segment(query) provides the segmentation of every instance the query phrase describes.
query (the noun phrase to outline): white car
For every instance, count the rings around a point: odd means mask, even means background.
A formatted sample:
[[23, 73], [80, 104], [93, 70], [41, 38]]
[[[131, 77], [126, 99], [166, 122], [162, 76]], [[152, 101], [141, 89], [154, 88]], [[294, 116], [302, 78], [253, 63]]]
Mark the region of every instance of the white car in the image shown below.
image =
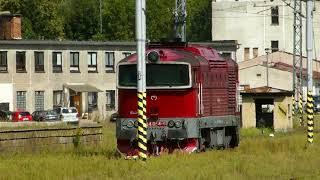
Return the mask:
[[77, 124], [79, 123], [79, 115], [77, 109], [74, 107], [58, 107], [60, 108], [56, 108], [55, 110], [60, 116], [60, 120], [64, 122], [72, 123]]

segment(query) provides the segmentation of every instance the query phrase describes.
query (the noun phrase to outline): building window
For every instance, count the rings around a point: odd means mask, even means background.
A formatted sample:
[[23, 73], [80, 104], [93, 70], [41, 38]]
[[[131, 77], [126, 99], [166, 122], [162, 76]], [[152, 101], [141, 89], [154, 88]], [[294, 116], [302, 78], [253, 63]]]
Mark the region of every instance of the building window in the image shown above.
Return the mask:
[[37, 111], [44, 110], [44, 91], [35, 91], [35, 110]]
[[106, 90], [106, 110], [114, 110], [115, 108], [115, 90]]
[[56, 90], [58, 91], [53, 91], [53, 108], [60, 107], [63, 105], [63, 91], [61, 90]]
[[88, 52], [88, 57], [87, 55], [88, 59], [88, 72], [97, 72], [97, 53], [95, 52]]
[[5, 51], [0, 51], [0, 72], [8, 72], [7, 61], [7, 52]]
[[21, 72], [25, 73], [26, 71], [26, 60], [25, 53], [24, 51], [22, 52], [16, 52], [16, 70], [17, 72]]
[[278, 6], [273, 6], [275, 7], [271, 7], [271, 24], [274, 25], [279, 25], [279, 10]]
[[79, 65], [79, 52], [71, 52], [70, 55], [70, 72], [76, 72], [74, 73], [80, 72]]
[[16, 107], [17, 110], [22, 110], [22, 111], [26, 110], [26, 91], [17, 91]]
[[35, 72], [44, 72], [44, 52], [34, 52], [35, 62]]
[[244, 61], [249, 60], [250, 50], [250, 48], [244, 48]]
[[253, 58], [254, 58], [258, 57], [258, 48], [253, 48]]
[[53, 62], [53, 73], [61, 73], [62, 71], [62, 53], [60, 52], [53, 52], [52, 56]]
[[123, 54], [125, 58], [131, 55], [131, 52], [124, 52], [121, 54]]
[[275, 52], [279, 51], [279, 41], [271, 41], [271, 49], [272, 53]]
[[98, 97], [98, 93], [96, 92], [88, 92], [88, 112], [93, 112], [91, 111], [97, 110], [98, 106], [96, 105], [98, 104], [97, 101]]
[[114, 56], [114, 52], [106, 52], [105, 55], [105, 71], [108, 72], [114, 72], [114, 60], [115, 62]]

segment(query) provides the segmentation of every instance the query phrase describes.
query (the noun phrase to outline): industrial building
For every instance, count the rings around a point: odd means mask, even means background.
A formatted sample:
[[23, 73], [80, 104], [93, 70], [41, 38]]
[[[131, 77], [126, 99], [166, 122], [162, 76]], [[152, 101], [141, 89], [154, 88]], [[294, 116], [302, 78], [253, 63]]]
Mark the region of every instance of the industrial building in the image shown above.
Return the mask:
[[[239, 80], [241, 89], [240, 89], [242, 97], [241, 99], [242, 111], [242, 123], [243, 127], [259, 127], [259, 120], [266, 119], [272, 124], [274, 129], [279, 130], [286, 130], [292, 128], [292, 119], [291, 115], [292, 109], [293, 71], [293, 54], [286, 52], [279, 51], [269, 54], [260, 56], [247, 61], [238, 62], [239, 68]], [[314, 96], [320, 96], [320, 61], [317, 60], [313, 60], [313, 92]], [[307, 75], [307, 68], [306, 57], [303, 57], [302, 71], [303, 87], [303, 96], [306, 97], [307, 87], [306, 89], [307, 83], [306, 79]], [[271, 107], [273, 109], [268, 111], [266, 107]], [[307, 100], [304, 98], [304, 104]]]
[[0, 44], [0, 106], [11, 111], [16, 110], [27, 110], [31, 112], [35, 110], [50, 109], [56, 106], [76, 106], [81, 113], [89, 112], [99, 110], [100, 114], [104, 115], [116, 109], [116, 66], [117, 62], [135, 51], [135, 45], [131, 42], [96, 42], [54, 41], [2, 40]]
[[[266, 48], [274, 52], [279, 50], [286, 52], [293, 53], [293, 33], [294, 15], [293, 11], [294, 1], [272, 0], [213, 0], [212, 5], [212, 40], [235, 40], [241, 45], [237, 52], [237, 62], [245, 61], [266, 54]], [[320, 39], [320, 13], [320, 1], [314, 1], [315, 5], [313, 16], [314, 35], [314, 39]], [[304, 57], [306, 54], [306, 49], [305, 18], [302, 18], [302, 50]], [[319, 41], [315, 41], [314, 46], [315, 50], [313, 58], [318, 59], [320, 54], [320, 46]], [[305, 1], [302, 1], [302, 12], [305, 16]]]

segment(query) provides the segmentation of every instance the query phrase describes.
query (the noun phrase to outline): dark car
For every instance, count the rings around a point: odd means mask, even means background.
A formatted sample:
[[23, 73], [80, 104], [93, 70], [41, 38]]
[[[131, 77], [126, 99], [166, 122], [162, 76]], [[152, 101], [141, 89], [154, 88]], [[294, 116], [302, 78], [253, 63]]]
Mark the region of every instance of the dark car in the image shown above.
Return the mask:
[[59, 119], [59, 115], [53, 110], [44, 110], [42, 111], [34, 111], [32, 114], [34, 122], [35, 121], [57, 121]]
[[0, 110], [0, 121], [8, 121], [11, 119], [10, 115], [11, 117], [11, 112], [7, 111], [4, 111]]
[[314, 111], [315, 113], [319, 113], [320, 111], [320, 96], [314, 96]]
[[116, 122], [116, 121], [119, 116], [120, 115], [116, 112], [117, 113], [113, 113], [110, 117], [110, 121], [112, 122]]

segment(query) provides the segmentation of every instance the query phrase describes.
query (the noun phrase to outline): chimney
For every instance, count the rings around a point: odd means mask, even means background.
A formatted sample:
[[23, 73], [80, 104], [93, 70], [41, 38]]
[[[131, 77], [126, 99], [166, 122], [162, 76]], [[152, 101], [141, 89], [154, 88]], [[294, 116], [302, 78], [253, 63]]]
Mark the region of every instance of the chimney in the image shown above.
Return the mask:
[[22, 39], [21, 34], [21, 15], [17, 14], [12, 14], [8, 11], [4, 11], [6, 12], [0, 12], [0, 40], [17, 40]]

